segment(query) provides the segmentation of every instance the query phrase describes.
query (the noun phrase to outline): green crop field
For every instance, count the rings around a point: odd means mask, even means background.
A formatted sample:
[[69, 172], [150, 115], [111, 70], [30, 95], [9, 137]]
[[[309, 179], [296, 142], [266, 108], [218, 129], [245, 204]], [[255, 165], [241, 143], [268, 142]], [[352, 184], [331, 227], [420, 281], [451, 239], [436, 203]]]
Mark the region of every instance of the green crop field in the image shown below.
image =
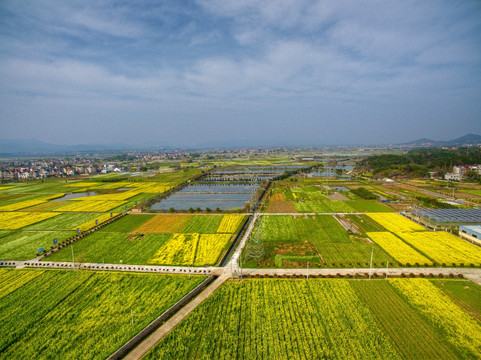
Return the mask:
[[[147, 234], [140, 237], [123, 233], [105, 233], [97, 232], [88, 236], [73, 244], [75, 260], [79, 263], [82, 262], [117, 264], [121, 263], [128, 264], [145, 264], [153, 257], [156, 252], [171, 236], [170, 234]], [[62, 249], [43, 259], [43, 261], [72, 261], [71, 246]]]
[[375, 200], [355, 200], [353, 201], [348, 201], [347, 204], [357, 212], [393, 212], [394, 210], [385, 205], [382, 204]]
[[447, 348], [436, 334], [434, 330], [423, 324], [422, 318], [404, 301], [398, 296], [392, 286], [387, 281], [353, 281], [351, 284], [364, 303], [368, 306], [380, 325], [384, 328], [385, 332], [394, 344], [396, 349], [407, 359], [452, 359], [456, 358], [452, 352]]
[[[371, 250], [374, 249], [373, 262], [377, 265], [382, 263], [395, 261], [382, 248], [362, 237], [349, 234], [332, 215], [318, 215], [314, 216], [300, 215], [264, 215], [259, 219], [244, 252], [245, 267], [305, 267], [308, 261], [311, 266], [323, 266], [336, 267], [340, 266], [363, 267], [369, 266], [371, 255]], [[253, 246], [252, 239], [260, 239], [264, 245], [265, 255], [260, 259], [250, 257], [249, 246]]]
[[106, 226], [99, 230], [99, 232], [109, 232], [128, 233], [134, 231], [138, 227], [152, 218], [155, 215], [148, 215], [129, 215], [125, 216]]
[[182, 231], [184, 233], [196, 233], [211, 234], [216, 233], [218, 227], [222, 219], [222, 215], [197, 215]]
[[471, 283], [461, 280], [456, 281], [452, 280], [448, 281], [439, 280], [431, 282], [439, 288], [455, 302], [459, 306], [476, 319], [481, 322], [481, 287]]
[[334, 201], [326, 200], [322, 200], [320, 201], [311, 201], [295, 202], [294, 205], [298, 212], [315, 213], [333, 213], [337, 212], [344, 213], [350, 213], [358, 211], [349, 206], [351, 201], [333, 200]]
[[[468, 336], [475, 344], [450, 341], [448, 322], [439, 327], [427, 318], [389, 282], [384, 280], [370, 280], [316, 279], [304, 280], [260, 279], [225, 283], [214, 294], [198, 307], [148, 353], [146, 359], [195, 359], [199, 358], [222, 359], [323, 359], [451, 359], [478, 358], [481, 354], [481, 348], [473, 349], [480, 340], [481, 323], [469, 323], [479, 331]], [[400, 279], [401, 284], [413, 287], [413, 291], [422, 291], [424, 284], [411, 279]], [[468, 316], [461, 308], [451, 302], [454, 310]], [[445, 300], [442, 295], [436, 294], [435, 300]]]
[[463, 189], [459, 191], [474, 195], [479, 196], [481, 196], [481, 190], [475, 189]]
[[0, 273], [0, 333], [0, 359], [105, 359], [127, 341], [204, 279], [203, 277], [174, 275], [139, 274], [75, 271], [8, 270], [2, 269]]
[[76, 231], [16, 231], [14, 232], [10, 232], [5, 235], [0, 237], [0, 260], [27, 260], [35, 258], [39, 248], [43, 248], [49, 250], [52, 245], [53, 247], [53, 239], [57, 238], [59, 243], [64, 240], [76, 234]]
[[102, 214], [84, 214], [62, 214], [58, 215], [53, 218], [49, 219], [43, 221], [29, 226], [24, 228], [24, 230], [71, 230], [75, 227], [89, 221], [94, 219]]
[[347, 219], [356, 226], [361, 233], [373, 232], [377, 232], [386, 231], [386, 229], [369, 217], [365, 215], [360, 215], [356, 214], [358, 215], [346, 215]]

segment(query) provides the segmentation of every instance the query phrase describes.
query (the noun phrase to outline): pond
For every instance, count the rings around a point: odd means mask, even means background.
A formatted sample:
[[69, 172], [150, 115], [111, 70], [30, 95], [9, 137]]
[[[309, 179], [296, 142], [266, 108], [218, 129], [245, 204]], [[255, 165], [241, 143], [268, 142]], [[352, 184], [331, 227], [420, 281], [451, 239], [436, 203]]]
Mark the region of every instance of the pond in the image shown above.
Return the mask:
[[206, 184], [191, 184], [167, 198], [156, 203], [149, 209], [153, 210], [164, 211], [174, 208], [176, 210], [187, 210], [191, 208], [195, 209], [199, 208], [203, 210], [207, 208], [214, 210], [218, 208], [221, 210], [230, 210], [244, 207], [258, 187], [258, 186], [235, 184], [210, 185]]
[[93, 196], [99, 195], [98, 194], [92, 191], [87, 191], [89, 192], [83, 192], [68, 194], [64, 196], [61, 198], [54, 199], [53, 201], [64, 201], [73, 199], [77, 198]]

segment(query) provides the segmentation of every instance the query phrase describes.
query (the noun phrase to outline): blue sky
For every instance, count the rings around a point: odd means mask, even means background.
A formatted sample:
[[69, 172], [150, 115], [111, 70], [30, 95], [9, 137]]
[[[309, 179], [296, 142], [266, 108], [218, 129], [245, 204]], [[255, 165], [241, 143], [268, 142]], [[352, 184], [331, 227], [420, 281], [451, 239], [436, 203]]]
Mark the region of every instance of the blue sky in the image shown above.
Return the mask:
[[0, 138], [34, 138], [55, 143], [116, 143], [185, 146], [220, 144], [311, 145], [334, 144], [379, 144], [409, 141], [417, 138], [450, 139], [470, 132], [481, 134], [481, 1], [338, 1], [281, 0], [271, 1], [241, 0], [83, 1], [1, 0], [0, 5]]

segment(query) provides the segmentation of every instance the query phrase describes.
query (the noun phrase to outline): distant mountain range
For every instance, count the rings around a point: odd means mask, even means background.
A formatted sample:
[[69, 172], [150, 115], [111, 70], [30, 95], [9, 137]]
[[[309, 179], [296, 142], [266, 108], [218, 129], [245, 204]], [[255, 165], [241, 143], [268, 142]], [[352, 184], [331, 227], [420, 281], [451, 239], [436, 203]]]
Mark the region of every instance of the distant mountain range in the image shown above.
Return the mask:
[[126, 145], [91, 145], [79, 144], [75, 145], [53, 144], [48, 143], [35, 139], [0, 139], [0, 154], [30, 155], [31, 154], [59, 154], [81, 152], [96, 152], [120, 150], [126, 150], [130, 148]]
[[445, 146], [450, 147], [454, 146], [471, 145], [481, 145], [481, 136], [474, 134], [469, 134], [455, 139], [443, 141], [434, 140], [423, 138], [406, 143], [400, 144], [401, 145], [411, 146], [416, 147], [441, 147]]
[[[120, 144], [101, 145], [97, 144], [79, 144], [73, 145], [57, 144], [53, 144], [41, 141], [37, 139], [0, 139], [0, 154], [5, 155], [57, 155], [75, 153], [102, 152], [109, 152], [135, 150], [172, 150], [174, 147], [166, 146], [156, 146], [152, 143], [147, 143], [141, 147], [132, 145]], [[424, 138], [398, 145], [413, 147], [441, 147], [445, 146], [449, 147], [467, 145], [481, 145], [481, 136], [474, 134], [469, 134], [452, 140], [440, 141]], [[208, 148], [225, 148], [248, 147], [285, 146], [294, 146], [294, 144], [285, 144], [281, 145], [277, 144], [273, 141], [263, 141], [259, 139], [241, 140], [227, 143], [223, 141], [217, 142], [205, 143], [201, 145], [197, 145], [195, 149]]]

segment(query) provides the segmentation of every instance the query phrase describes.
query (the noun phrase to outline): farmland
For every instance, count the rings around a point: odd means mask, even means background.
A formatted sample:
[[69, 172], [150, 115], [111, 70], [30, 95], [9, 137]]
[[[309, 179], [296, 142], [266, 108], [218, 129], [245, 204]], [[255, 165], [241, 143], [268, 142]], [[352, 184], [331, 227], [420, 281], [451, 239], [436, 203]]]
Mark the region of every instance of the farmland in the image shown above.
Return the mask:
[[50, 249], [50, 246], [53, 246], [53, 239], [57, 238], [59, 242], [60, 242], [70, 237], [75, 234], [75, 231], [16, 231], [8, 234], [8, 235], [0, 237], [0, 259], [5, 260], [27, 260], [35, 257], [39, 248]]
[[[361, 359], [478, 358], [481, 354], [479, 331], [481, 325], [460, 308], [429, 281], [424, 279], [374, 280], [289, 280], [261, 279], [226, 283], [196, 309], [148, 354], [147, 359], [209, 358], [238, 359], [256, 358], [275, 359], [308, 358]], [[416, 296], [429, 288], [431, 296], [428, 301], [436, 303], [435, 310], [426, 313]], [[458, 316], [462, 324], [467, 324], [468, 328], [464, 330], [455, 325], [453, 316]], [[404, 294], [405, 287], [409, 290], [410, 298]], [[439, 311], [439, 315], [432, 322], [435, 311]], [[452, 314], [443, 318], [442, 314]]]
[[435, 327], [445, 332], [445, 337], [450, 344], [456, 347], [461, 354], [463, 358], [475, 358], [481, 356], [481, 337], [478, 336], [481, 332], [481, 324], [465, 312], [459, 307], [446, 295], [441, 290], [425, 279], [411, 279], [411, 281], [405, 281], [398, 279], [391, 279], [390, 282], [407, 300], [415, 309], [421, 313], [433, 323]]
[[[75, 243], [73, 246], [75, 254], [75, 258], [78, 263], [86, 262], [116, 264], [122, 263], [127, 264], [145, 264], [153, 257], [157, 250], [167, 242], [171, 236], [170, 234], [149, 234], [139, 237], [124, 233], [108, 233], [96, 232]], [[71, 247], [67, 247], [43, 259], [45, 261], [72, 261]]]
[[[193, 276], [140, 274], [104, 273], [76, 271], [2, 270], [0, 272], [0, 297], [1, 329], [0, 348], [1, 358], [28, 358], [32, 359], [49, 358], [77, 359], [81, 358], [102, 359], [107, 357], [202, 280], [202, 278]], [[151, 306], [154, 301], [157, 306]]]
[[383, 213], [381, 214], [371, 213], [367, 214], [367, 215], [388, 230], [394, 233], [398, 233], [416, 231], [425, 231], [426, 229], [422, 226], [398, 214], [387, 214]]
[[[261, 267], [305, 267], [308, 261], [312, 266], [353, 267], [364, 267], [369, 266], [372, 248], [374, 251], [374, 264], [395, 261], [376, 244], [371, 243], [361, 236], [351, 235], [330, 215], [305, 216], [301, 215], [264, 215], [259, 220], [256, 228], [251, 236], [251, 244], [255, 238], [259, 240], [264, 244], [265, 254], [262, 259], [249, 259], [249, 242], [245, 254], [246, 266]], [[279, 256], [289, 259], [297, 260], [291, 264], [287, 262], [279, 262]]]
[[9, 212], [1, 213], [0, 211], [0, 229], [2, 230], [19, 229], [26, 226], [54, 217], [58, 215], [57, 213], [39, 213], [17, 212]]
[[[237, 231], [245, 216], [241, 215], [173, 215], [128, 215], [75, 243], [74, 247], [77, 261], [85, 262], [138, 264], [177, 265], [202, 266], [207, 264], [214, 265], [232, 239], [232, 235]], [[47, 261], [71, 261], [71, 248], [65, 248], [43, 259]]]
[[393, 234], [389, 232], [371, 232], [367, 234], [373, 241], [379, 245], [388, 253], [400, 263], [405, 264], [409, 263], [412, 264], [427, 264], [431, 262], [429, 259], [422, 255]]
[[[470, 265], [481, 266], [481, 250], [480, 248], [444, 231], [429, 232], [422, 226], [398, 214], [391, 214], [385, 213], [379, 214], [369, 213], [368, 216], [377, 222], [396, 236], [392, 236], [385, 232], [375, 233], [371, 232], [374, 241], [379, 243], [385, 250], [398, 257], [399, 262], [413, 263], [407, 258], [416, 259], [415, 263], [424, 264], [429, 263], [425, 259], [419, 258], [416, 252], [423, 254], [424, 258], [428, 258], [438, 264], [457, 266]], [[399, 259], [404, 256], [406, 257], [404, 261]], [[404, 242], [399, 242], [400, 238]]]
[[444, 232], [425, 232], [400, 233], [400, 235], [406, 242], [427, 255], [439, 264], [446, 263], [457, 265], [462, 264], [474, 264], [477, 266], [481, 266], [481, 249], [478, 247], [448, 233]]
[[322, 181], [310, 179], [313, 184], [309, 184], [308, 179], [302, 179], [301, 183], [289, 184], [290, 183], [279, 184], [275, 187], [269, 200], [268, 206], [264, 211], [268, 213], [290, 212], [309, 213], [333, 213], [338, 212], [345, 213], [368, 212], [389, 212], [393, 211], [390, 207], [386, 206], [375, 200], [364, 200], [350, 192], [346, 191], [336, 192]]

